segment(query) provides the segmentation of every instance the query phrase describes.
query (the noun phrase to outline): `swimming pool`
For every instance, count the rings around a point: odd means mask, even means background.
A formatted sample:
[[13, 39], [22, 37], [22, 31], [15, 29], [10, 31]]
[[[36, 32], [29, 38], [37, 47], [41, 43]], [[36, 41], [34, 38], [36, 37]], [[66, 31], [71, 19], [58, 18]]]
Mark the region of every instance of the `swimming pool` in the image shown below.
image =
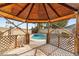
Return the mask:
[[32, 39], [34, 39], [41, 40], [46, 39], [46, 35], [45, 34], [37, 33], [35, 34], [33, 34]]

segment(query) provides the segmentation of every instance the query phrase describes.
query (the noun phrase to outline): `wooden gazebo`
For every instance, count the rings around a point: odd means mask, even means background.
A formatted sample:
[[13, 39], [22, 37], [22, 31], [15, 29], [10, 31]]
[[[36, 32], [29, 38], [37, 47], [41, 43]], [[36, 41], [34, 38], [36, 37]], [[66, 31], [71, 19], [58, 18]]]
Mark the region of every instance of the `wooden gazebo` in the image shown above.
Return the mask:
[[[38, 23], [42, 22], [45, 23], [46, 22], [47, 23], [59, 21], [64, 20], [68, 20], [70, 18], [76, 18], [77, 20], [76, 33], [76, 37], [75, 42], [76, 42], [75, 46], [75, 50], [78, 55], [79, 53], [79, 38], [77, 36], [79, 35], [77, 35], [79, 31], [78, 32], [79, 28], [78, 29], [79, 24], [78, 26], [79, 22], [78, 20], [79, 18], [79, 4], [75, 4], [67, 3], [68, 4], [62, 3], [3, 3], [1, 4], [0, 5], [0, 16], [3, 17], [11, 19], [18, 21], [25, 22], [23, 23], [27, 22], [27, 27], [28, 29], [28, 23], [34, 23], [34, 22]], [[28, 35], [29, 37], [28, 31], [27, 29], [27, 35], [26, 34], [27, 37], [26, 42], [27, 40], [27, 44], [29, 44], [29, 39]], [[47, 42], [48, 44], [50, 39], [49, 32], [49, 27], [48, 30], [48, 35]]]

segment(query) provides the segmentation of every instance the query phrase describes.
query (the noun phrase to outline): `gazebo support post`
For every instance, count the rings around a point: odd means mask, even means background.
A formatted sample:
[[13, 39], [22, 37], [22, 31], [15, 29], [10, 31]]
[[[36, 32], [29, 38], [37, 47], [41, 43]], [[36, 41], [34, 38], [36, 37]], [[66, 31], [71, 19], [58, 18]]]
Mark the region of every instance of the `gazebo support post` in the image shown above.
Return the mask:
[[48, 30], [47, 37], [46, 44], [49, 44], [50, 42], [50, 20], [48, 23]]
[[75, 50], [74, 48], [75, 51], [75, 55], [79, 55], [79, 12], [75, 12], [76, 14], [76, 26], [75, 39]]
[[8, 32], [8, 36], [11, 36], [11, 26], [10, 29]]
[[30, 42], [30, 36], [28, 30], [28, 21], [26, 24], [26, 44], [29, 44]]
[[18, 45], [17, 36], [19, 35], [16, 35], [15, 44], [15, 48], [20, 47]]

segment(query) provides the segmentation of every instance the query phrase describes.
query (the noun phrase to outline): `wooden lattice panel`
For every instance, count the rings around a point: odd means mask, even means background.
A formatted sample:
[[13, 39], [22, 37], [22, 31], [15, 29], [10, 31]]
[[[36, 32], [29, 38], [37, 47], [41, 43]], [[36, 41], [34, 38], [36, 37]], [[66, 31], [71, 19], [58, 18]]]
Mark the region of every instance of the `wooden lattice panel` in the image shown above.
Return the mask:
[[15, 48], [15, 41], [17, 38], [17, 36], [12, 35], [10, 36], [4, 36], [0, 37], [0, 54], [4, 53], [4, 52], [9, 50]]
[[74, 38], [75, 37], [71, 36], [68, 38], [63, 37], [63, 35], [61, 35], [60, 38], [60, 48], [62, 48], [66, 50], [74, 53]]
[[58, 46], [58, 47], [68, 51], [74, 53], [75, 53], [74, 50], [74, 42], [75, 44], [74, 39], [74, 33], [72, 36], [71, 32], [67, 38], [67, 35], [63, 35], [62, 33], [64, 30], [60, 32], [61, 31], [57, 30], [61, 33], [57, 33], [56, 29], [55, 31], [51, 33], [50, 40], [50, 44], [55, 45], [53, 46]]

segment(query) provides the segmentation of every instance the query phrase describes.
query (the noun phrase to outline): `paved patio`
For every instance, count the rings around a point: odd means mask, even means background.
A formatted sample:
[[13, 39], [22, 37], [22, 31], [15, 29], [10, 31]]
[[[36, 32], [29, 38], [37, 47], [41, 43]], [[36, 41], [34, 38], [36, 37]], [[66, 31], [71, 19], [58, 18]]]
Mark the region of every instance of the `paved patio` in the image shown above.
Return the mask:
[[11, 56], [9, 55], [20, 56], [74, 56], [74, 54], [64, 50], [56, 47], [52, 45], [48, 44], [43, 44], [45, 45], [42, 45], [38, 47], [34, 48], [36, 47], [32, 47], [29, 45], [24, 46], [26, 47], [17, 48], [8, 52], [7, 52], [3, 55], [7, 55]]

